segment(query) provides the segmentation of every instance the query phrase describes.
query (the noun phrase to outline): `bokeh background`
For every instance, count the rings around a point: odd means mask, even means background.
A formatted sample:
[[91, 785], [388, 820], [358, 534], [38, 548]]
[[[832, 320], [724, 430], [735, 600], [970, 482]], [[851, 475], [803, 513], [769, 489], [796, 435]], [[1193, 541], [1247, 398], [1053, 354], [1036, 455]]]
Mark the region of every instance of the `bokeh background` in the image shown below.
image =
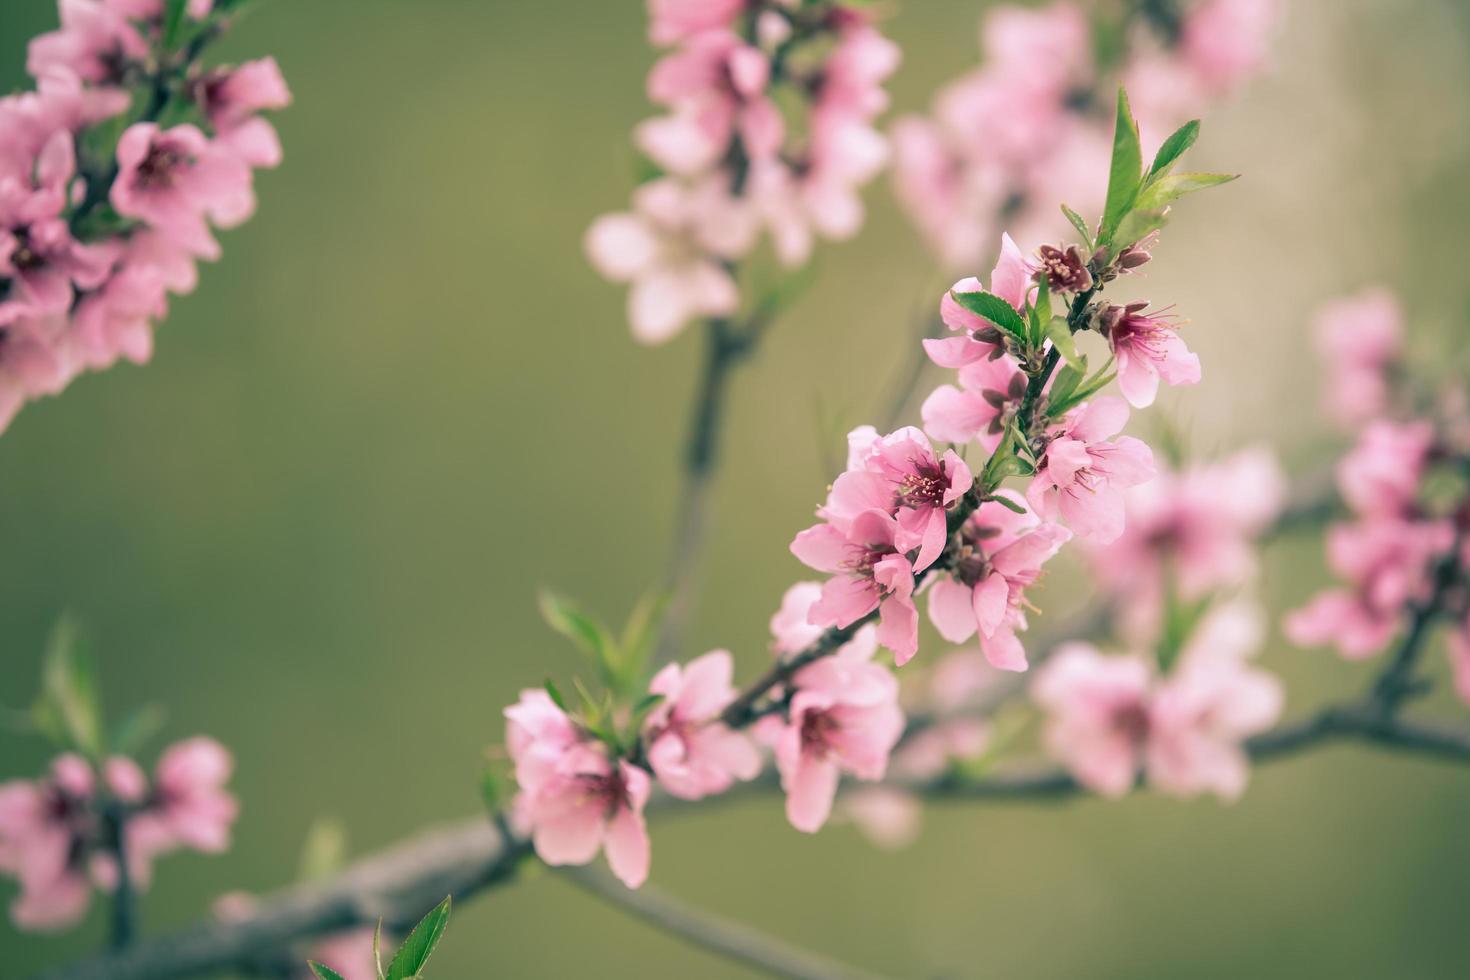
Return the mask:
[[[635, 0], [302, 0], [263, 4], [223, 47], [229, 58], [275, 54], [297, 99], [279, 120], [288, 162], [260, 179], [261, 210], [161, 329], [155, 362], [82, 379], [62, 398], [28, 407], [0, 442], [0, 703], [28, 703], [45, 634], [62, 611], [75, 610], [96, 638], [113, 712], [153, 699], [168, 706], [167, 737], [210, 732], [235, 750], [244, 811], [228, 856], [168, 858], [144, 906], [150, 929], [185, 923], [225, 889], [268, 890], [292, 878], [306, 827], [321, 813], [343, 818], [358, 853], [474, 809], [482, 746], [501, 738], [500, 708], [522, 688], [580, 668], [576, 655], [538, 621], [533, 594], [550, 584], [614, 619], [659, 578], [668, 543], [679, 444], [700, 346], [693, 334], [657, 351], [635, 347], [624, 328], [622, 291], [595, 278], [579, 247], [593, 216], [623, 206], [635, 168], [626, 133], [643, 114], [644, 16]], [[1470, 772], [1341, 746], [1262, 769], [1238, 806], [1136, 796], [1118, 804], [956, 805], [930, 810], [921, 842], [901, 853], [874, 851], [848, 826], [809, 839], [788, 828], [774, 800], [660, 820], [652, 880], [672, 893], [883, 974], [934, 977], [1464, 977], [1470, 970]], [[1466, 340], [1465, 220], [1470, 216], [1470, 7], [1457, 0], [1294, 0], [1271, 73], [1207, 122], [1199, 167], [1245, 170], [1246, 180], [1185, 206], [1151, 275], [1151, 297], [1186, 312], [1207, 380], [1165, 404], [1200, 455], [1269, 440], [1294, 474], [1316, 471], [1341, 445], [1319, 419], [1306, 320], [1318, 301], [1378, 281], [1403, 292], [1420, 355]], [[784, 547], [822, 493], [832, 447], [818, 422], [862, 422], [882, 402], [936, 274], [882, 186], [873, 187], [871, 221], [858, 241], [822, 251], [822, 274], [737, 382], [694, 649], [728, 645], [748, 675], [767, 659], [765, 621], [800, 568]], [[462, 907], [432, 971], [436, 977], [746, 977], [543, 874]], [[905, 50], [894, 107], [908, 111], [976, 59], [977, 0], [907, 0], [886, 25]], [[1292, 712], [1362, 684], [1366, 669], [1275, 641], [1264, 662], [1288, 679]], [[96, 947], [103, 931], [97, 911], [82, 930], [55, 938], [22, 937], [0, 922], [0, 973], [16, 977]], [[1263, 587], [1274, 611], [1298, 601], [1325, 579], [1317, 543], [1305, 538], [1273, 546]], [[25, 39], [56, 23], [50, 0], [0, 2], [0, 87], [22, 85]], [[46, 757], [41, 744], [3, 735], [0, 778], [35, 774]], [[1049, 608], [1081, 603], [1067, 588], [1048, 589]]]

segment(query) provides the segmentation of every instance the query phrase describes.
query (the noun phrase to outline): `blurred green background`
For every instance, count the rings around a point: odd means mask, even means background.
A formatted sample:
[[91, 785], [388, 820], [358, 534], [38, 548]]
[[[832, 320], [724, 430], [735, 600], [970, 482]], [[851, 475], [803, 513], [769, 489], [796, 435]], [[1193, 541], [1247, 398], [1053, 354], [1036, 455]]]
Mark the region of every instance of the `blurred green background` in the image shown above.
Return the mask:
[[[644, 114], [645, 16], [635, 0], [320, 0], [263, 4], [220, 52], [231, 59], [274, 53], [297, 99], [280, 120], [287, 164], [260, 179], [261, 209], [161, 329], [155, 362], [83, 379], [61, 398], [28, 407], [0, 442], [0, 703], [28, 701], [45, 633], [63, 610], [76, 610], [96, 637], [113, 712], [153, 699], [169, 707], [168, 738], [207, 731], [235, 750], [244, 809], [228, 856], [167, 858], [144, 907], [150, 929], [182, 924], [225, 889], [269, 890], [292, 877], [306, 827], [321, 813], [345, 818], [357, 852], [475, 809], [481, 747], [501, 737], [500, 709], [522, 688], [581, 666], [537, 618], [534, 590], [551, 584], [613, 619], [658, 579], [668, 543], [679, 441], [700, 347], [693, 334], [657, 351], [634, 346], [622, 321], [623, 290], [597, 280], [579, 250], [588, 221], [625, 203], [634, 167], [626, 133]], [[1470, 970], [1470, 772], [1345, 746], [1264, 768], [1236, 807], [1136, 796], [1118, 804], [948, 806], [930, 810], [921, 842], [905, 852], [875, 852], [848, 826], [809, 839], [789, 829], [775, 800], [664, 820], [654, 830], [654, 881], [674, 894], [884, 974], [931, 977], [1465, 977]], [[1470, 12], [1460, 0], [1296, 0], [1270, 75], [1208, 121], [1197, 165], [1246, 171], [1245, 181], [1185, 207], [1148, 279], [1154, 301], [1178, 303], [1207, 366], [1206, 383], [1166, 402], [1202, 454], [1269, 439], [1295, 474], [1314, 471], [1341, 446], [1319, 420], [1305, 319], [1320, 300], [1380, 280], [1405, 293], [1420, 351], [1464, 338]], [[784, 547], [824, 490], [817, 406], [848, 426], [880, 405], [935, 274], [882, 186], [872, 188], [872, 218], [860, 241], [823, 250], [821, 277], [738, 380], [694, 649], [728, 645], [748, 676], [766, 661], [766, 619], [800, 568]], [[435, 965], [435, 977], [743, 976], [543, 874], [463, 907]], [[905, 50], [894, 106], [907, 111], [976, 59], [976, 0], [907, 0], [886, 25]], [[1288, 679], [1292, 712], [1362, 684], [1366, 669], [1276, 643], [1264, 662]], [[0, 922], [0, 974], [20, 976], [97, 946], [103, 926], [97, 909], [84, 928], [58, 937], [20, 936]], [[1276, 611], [1298, 601], [1324, 580], [1317, 544], [1301, 539], [1274, 548], [1263, 587]], [[25, 39], [56, 23], [49, 0], [0, 3], [0, 88], [22, 85]], [[45, 761], [42, 745], [6, 735], [0, 777], [33, 775]], [[1076, 604], [1053, 585], [1047, 607]]]

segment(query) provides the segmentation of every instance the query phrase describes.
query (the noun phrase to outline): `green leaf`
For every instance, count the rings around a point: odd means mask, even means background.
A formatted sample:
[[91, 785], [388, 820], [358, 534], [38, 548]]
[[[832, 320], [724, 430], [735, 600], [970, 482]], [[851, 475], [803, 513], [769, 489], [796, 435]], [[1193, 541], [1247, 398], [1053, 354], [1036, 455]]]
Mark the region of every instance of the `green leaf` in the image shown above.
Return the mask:
[[1048, 395], [1049, 401], [1052, 405], [1065, 399], [1071, 394], [1086, 375], [1087, 366], [1085, 356], [1079, 356], [1074, 363], [1064, 364], [1054, 375]]
[[656, 593], [643, 596], [634, 607], [623, 629], [617, 668], [619, 691], [627, 691], [640, 679], [653, 652], [659, 629], [663, 622], [671, 597], [666, 593]]
[[560, 691], [552, 680], [548, 679], [544, 682], [544, 688], [555, 705], [565, 713], [569, 713], [568, 707]]
[[1163, 176], [1149, 185], [1139, 196], [1136, 205], [1139, 210], [1156, 210], [1185, 195], [1232, 181], [1238, 178], [1239, 174], [1203, 173], [1182, 173]]
[[163, 24], [162, 44], [165, 51], [171, 51], [176, 47], [186, 11], [188, 0], [167, 0], [167, 4]]
[[382, 929], [382, 920], [380, 917], [375, 926], [372, 946], [373, 958], [378, 980], [383, 980], [385, 975], [382, 963], [381, 951]]
[[450, 916], [451, 898], [447, 898], [433, 909], [417, 924], [394, 956], [385, 976], [385, 980], [408, 980], [419, 977], [443, 934]]
[[308, 965], [312, 971], [319, 980], [346, 980], [340, 974], [325, 965], [315, 961], [308, 961]]
[[1085, 220], [1075, 211], [1063, 203], [1060, 208], [1069, 221], [1081, 236], [1088, 252], [1094, 250], [1093, 238]]
[[112, 733], [109, 749], [112, 753], [131, 756], [136, 755], [141, 747], [157, 734], [166, 721], [166, 711], [158, 704], [146, 704], [135, 709], [116, 726]]
[[313, 881], [323, 879], [341, 869], [345, 864], [347, 845], [346, 828], [340, 820], [330, 817], [322, 817], [315, 820], [308, 829], [298, 866], [297, 881]]
[[1132, 115], [1126, 91], [1120, 87], [1118, 95], [1114, 140], [1107, 194], [1099, 241], [1103, 243], [1111, 243], [1113, 233], [1133, 205], [1140, 185], [1142, 161], [1140, 140], [1137, 125]]
[[1185, 152], [1194, 144], [1198, 137], [1200, 129], [1200, 121], [1196, 119], [1186, 123], [1169, 136], [1160, 147], [1155, 156], [1147, 178], [1151, 181], [1166, 173], [1168, 168]]
[[1019, 313], [1005, 299], [985, 291], [962, 292], [952, 291], [951, 295], [958, 304], [994, 324], [1024, 344], [1027, 340], [1027, 326]]
[[1040, 348], [1047, 333], [1052, 316], [1052, 306], [1047, 277], [1042, 276], [1038, 282], [1036, 299], [1028, 309], [1028, 315], [1030, 322], [1030, 345], [1034, 348]]
[[1002, 496], [991, 495], [985, 497], [983, 501], [997, 503], [1018, 514], [1028, 514], [1027, 508], [1008, 497]]
[[1112, 371], [1112, 358], [1091, 377], [1081, 382], [1063, 397], [1057, 397], [1054, 387], [1048, 406], [1048, 416], [1057, 417], [1084, 401], [1111, 382], [1116, 376], [1116, 372]]
[[76, 622], [69, 617], [63, 617], [52, 631], [43, 657], [41, 694], [32, 710], [32, 716], [37, 728], [55, 741], [73, 748], [94, 759], [104, 755], [104, 730], [97, 681], [97, 665], [85, 645], [84, 638]]
[[1049, 320], [1046, 327], [1046, 337], [1050, 340], [1067, 364], [1073, 364], [1079, 359], [1069, 321], [1065, 317], [1057, 316]]
[[616, 675], [617, 650], [609, 631], [598, 622], [581, 611], [571, 601], [544, 589], [538, 596], [538, 605], [544, 620], [551, 628], [570, 640], [583, 652], [590, 656], [610, 681]]
[[1164, 227], [1167, 222], [1167, 213], [1163, 210], [1148, 210], [1137, 207], [1126, 215], [1115, 232], [1111, 250], [1111, 255], [1116, 256], [1151, 233]]

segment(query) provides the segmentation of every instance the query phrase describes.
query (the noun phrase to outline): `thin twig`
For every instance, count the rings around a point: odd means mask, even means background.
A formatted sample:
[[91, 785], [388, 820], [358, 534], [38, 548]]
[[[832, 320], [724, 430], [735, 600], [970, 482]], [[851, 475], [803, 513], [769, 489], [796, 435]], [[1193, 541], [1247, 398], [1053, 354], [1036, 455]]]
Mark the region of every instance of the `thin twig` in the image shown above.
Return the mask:
[[112, 893], [109, 932], [109, 947], [114, 950], [122, 950], [133, 944], [136, 935], [137, 897], [133, 884], [126, 840], [127, 811], [121, 803], [113, 801], [106, 805], [103, 814], [106, 845], [116, 865], [116, 882]]
[[775, 976], [800, 980], [862, 980], [876, 975], [858, 971], [760, 932], [746, 925], [722, 918], [666, 895], [647, 885], [637, 890], [629, 890], [609, 874], [593, 866], [562, 868], [562, 877], [586, 891], [665, 932], [696, 946]]

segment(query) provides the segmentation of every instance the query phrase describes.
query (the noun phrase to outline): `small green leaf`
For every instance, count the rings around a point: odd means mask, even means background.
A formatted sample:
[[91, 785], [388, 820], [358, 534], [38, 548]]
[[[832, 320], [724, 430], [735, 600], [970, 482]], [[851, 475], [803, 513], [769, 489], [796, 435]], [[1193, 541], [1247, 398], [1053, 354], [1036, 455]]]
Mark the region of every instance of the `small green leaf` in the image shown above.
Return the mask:
[[1043, 275], [1038, 282], [1036, 299], [1028, 309], [1030, 324], [1030, 343], [1032, 348], [1040, 348], [1047, 333], [1052, 316], [1052, 304], [1049, 289], [1049, 281]]
[[1065, 204], [1061, 204], [1061, 210], [1082, 238], [1088, 252], [1094, 250], [1093, 238], [1085, 220], [1075, 211]]
[[558, 688], [552, 680], [548, 679], [543, 684], [545, 690], [555, 705], [565, 713], [569, 713], [568, 707]]
[[308, 961], [308, 965], [312, 971], [319, 980], [345, 980], [345, 978], [340, 974], [325, 965], [315, 961]]
[[136, 755], [141, 747], [154, 737], [163, 726], [166, 719], [166, 713], [162, 707], [156, 704], [146, 704], [134, 710], [114, 729], [109, 748], [112, 753], [130, 756]]
[[1174, 162], [1196, 142], [1200, 129], [1200, 121], [1196, 119], [1186, 123], [1169, 136], [1160, 147], [1155, 156], [1147, 178], [1152, 181], [1163, 175]]
[[389, 966], [384, 980], [409, 980], [420, 976], [426, 963], [440, 940], [449, 920], [452, 899], [447, 898], [433, 909], [417, 924], [398, 950]]
[[1111, 243], [1113, 233], [1134, 204], [1141, 180], [1141, 148], [1137, 124], [1132, 115], [1126, 91], [1120, 87], [1118, 94], [1113, 150], [1111, 159], [1108, 189], [1099, 239], [1100, 243]]
[[1067, 364], [1073, 364], [1078, 360], [1078, 356], [1070, 323], [1065, 317], [1055, 316], [1048, 321], [1046, 328], [1046, 337], [1050, 340]]
[[167, 6], [164, 16], [162, 42], [164, 51], [172, 51], [177, 45], [187, 7], [188, 0], [167, 0]]
[[1028, 513], [1027, 508], [1006, 496], [991, 495], [983, 498], [985, 502], [992, 502], [997, 503], [1014, 512], [1023, 515]]
[[1138, 197], [1137, 208], [1141, 210], [1158, 210], [1175, 200], [1185, 195], [1232, 181], [1238, 178], [1239, 174], [1201, 173], [1183, 173], [1163, 176], [1148, 186]]
[[1059, 401], [1065, 400], [1075, 389], [1085, 376], [1086, 372], [1086, 356], [1078, 356], [1075, 364], [1069, 363], [1064, 365], [1054, 373], [1048, 396], [1049, 401], [1054, 404]]
[[1149, 210], [1137, 208], [1127, 214], [1116, 231], [1111, 249], [1111, 255], [1116, 256], [1151, 233], [1164, 227], [1167, 222], [1167, 214], [1165, 210]]
[[669, 605], [670, 597], [666, 592], [643, 596], [632, 610], [622, 632], [619, 661], [617, 665], [617, 687], [619, 691], [628, 691], [638, 682], [646, 667]]
[[382, 925], [382, 920], [380, 917], [375, 926], [372, 946], [373, 958], [378, 980], [384, 980], [384, 972], [381, 955]]
[[1027, 342], [1027, 326], [1021, 316], [1011, 304], [999, 296], [983, 291], [959, 292], [954, 290], [951, 295], [957, 303], [967, 310], [978, 315], [994, 324], [1023, 344]]
[[86, 647], [84, 638], [76, 622], [69, 617], [63, 617], [52, 631], [43, 657], [41, 694], [32, 710], [32, 716], [37, 728], [57, 742], [75, 749], [94, 759], [104, 754], [104, 729], [97, 680], [97, 665]]
[[615, 678], [618, 655], [615, 643], [609, 631], [594, 619], [583, 613], [569, 600], [543, 589], [538, 596], [538, 604], [544, 620], [551, 628], [573, 642], [576, 647], [593, 659], [610, 684]]

